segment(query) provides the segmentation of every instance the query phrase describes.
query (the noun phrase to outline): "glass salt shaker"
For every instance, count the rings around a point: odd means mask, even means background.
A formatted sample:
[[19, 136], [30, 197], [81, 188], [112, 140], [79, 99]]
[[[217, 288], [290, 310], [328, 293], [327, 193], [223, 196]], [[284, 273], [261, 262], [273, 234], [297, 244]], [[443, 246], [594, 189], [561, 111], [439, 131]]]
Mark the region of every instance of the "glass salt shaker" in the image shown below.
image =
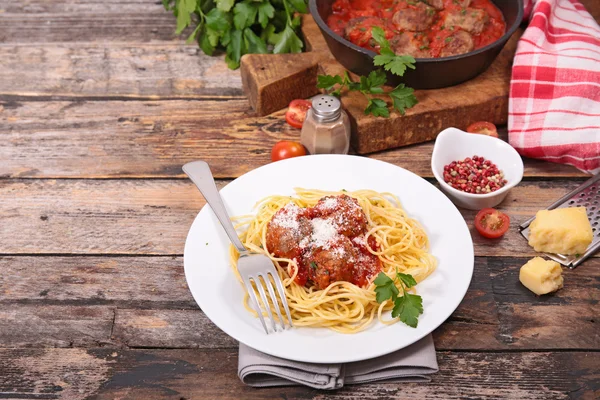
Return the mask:
[[306, 148], [310, 154], [348, 154], [350, 142], [351, 128], [349, 119], [347, 113], [342, 109], [340, 100], [334, 96], [326, 95], [318, 95], [312, 99], [312, 106], [308, 111], [301, 132], [301, 142]]

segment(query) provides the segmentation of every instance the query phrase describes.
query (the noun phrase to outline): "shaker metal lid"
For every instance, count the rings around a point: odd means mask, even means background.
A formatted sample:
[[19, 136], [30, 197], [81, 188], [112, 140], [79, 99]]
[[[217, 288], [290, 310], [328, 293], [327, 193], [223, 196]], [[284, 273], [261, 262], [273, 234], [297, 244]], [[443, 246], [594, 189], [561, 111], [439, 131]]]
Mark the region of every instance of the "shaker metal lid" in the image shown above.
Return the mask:
[[341, 112], [341, 103], [339, 99], [333, 96], [327, 95], [318, 95], [313, 98], [312, 103], [312, 109], [314, 114], [318, 120], [325, 121], [330, 121], [334, 120], [338, 118]]

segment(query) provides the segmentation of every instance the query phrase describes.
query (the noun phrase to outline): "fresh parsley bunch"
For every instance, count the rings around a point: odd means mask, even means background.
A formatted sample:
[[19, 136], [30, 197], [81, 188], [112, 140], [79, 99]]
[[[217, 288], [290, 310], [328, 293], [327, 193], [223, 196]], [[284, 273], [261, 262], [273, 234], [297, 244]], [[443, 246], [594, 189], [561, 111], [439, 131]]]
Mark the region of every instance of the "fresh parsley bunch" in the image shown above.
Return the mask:
[[212, 55], [216, 49], [224, 49], [226, 53], [226, 61], [229, 68], [235, 69], [239, 68], [241, 56], [248, 53], [298, 53], [302, 51], [304, 45], [298, 36], [297, 31], [301, 23], [301, 17], [296, 13], [307, 13], [306, 0], [162, 0], [165, 9], [173, 12], [177, 19], [176, 33], [180, 34], [189, 26], [196, 26], [188, 38], [188, 43], [197, 40], [202, 51], [208, 55]]
[[[404, 115], [406, 109], [410, 108], [418, 103], [412, 88], [400, 84], [390, 91], [386, 92], [383, 87], [387, 80], [385, 72], [381, 69], [373, 70], [368, 76], [360, 76], [360, 82], [353, 82], [346, 71], [345, 76], [318, 75], [317, 87], [325, 90], [338, 97], [341, 95], [341, 90], [345, 88], [350, 91], [359, 91], [367, 97], [368, 103], [364, 113], [389, 118], [390, 112], [386, 101], [378, 98], [374, 98], [369, 95], [381, 95], [388, 96], [392, 101], [393, 109]], [[379, 27], [372, 27], [372, 38], [380, 45], [380, 54], [374, 57], [374, 65], [379, 66], [397, 76], [403, 76], [407, 68], [415, 69], [415, 59], [409, 55], [396, 55], [391, 48], [383, 30]], [[332, 89], [338, 84], [337, 90]]]
[[[384, 273], [380, 272], [374, 281], [377, 302], [382, 303], [387, 300], [391, 300], [394, 305], [392, 312], [392, 317], [399, 317], [402, 322], [414, 328], [418, 326], [418, 316], [423, 313], [422, 299], [421, 296], [408, 293], [407, 290], [417, 284], [416, 280], [409, 274], [396, 272], [396, 276], [392, 279]], [[402, 289], [402, 296], [399, 296], [399, 290], [396, 285], [396, 281], [400, 282], [400, 286]]]

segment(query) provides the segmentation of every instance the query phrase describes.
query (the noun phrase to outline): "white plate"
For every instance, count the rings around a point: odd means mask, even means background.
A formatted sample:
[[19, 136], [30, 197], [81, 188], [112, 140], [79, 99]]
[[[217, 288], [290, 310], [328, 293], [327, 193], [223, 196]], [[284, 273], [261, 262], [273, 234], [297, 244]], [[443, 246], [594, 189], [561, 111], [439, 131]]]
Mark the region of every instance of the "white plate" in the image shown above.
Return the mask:
[[299, 361], [321, 363], [339, 363], [363, 360], [383, 355], [408, 346], [430, 333], [448, 318], [464, 297], [471, 280], [474, 262], [473, 245], [466, 223], [451, 201], [430, 183], [408, 171], [388, 163], [362, 157], [333, 155], [316, 155], [289, 159], [266, 165], [239, 177], [220, 191], [231, 216], [249, 214], [257, 201], [272, 194], [293, 195], [295, 187], [325, 190], [351, 190], [368, 189], [396, 194], [409, 215], [421, 222], [430, 239], [432, 254], [438, 259], [438, 269], [416, 287], [423, 300], [424, 313], [420, 316], [417, 328], [411, 328], [400, 322], [389, 326], [377, 323], [367, 330], [354, 334], [342, 334], [319, 328], [297, 328], [266, 336], [259, 320], [247, 313], [242, 304], [244, 289], [236, 279], [229, 264], [228, 251], [229, 242], [224, 231], [209, 207], [204, 207], [197, 216], [188, 234], [184, 254], [184, 265], [187, 282], [194, 298], [205, 314], [222, 330], [235, 339], [257, 350], [278, 357]]

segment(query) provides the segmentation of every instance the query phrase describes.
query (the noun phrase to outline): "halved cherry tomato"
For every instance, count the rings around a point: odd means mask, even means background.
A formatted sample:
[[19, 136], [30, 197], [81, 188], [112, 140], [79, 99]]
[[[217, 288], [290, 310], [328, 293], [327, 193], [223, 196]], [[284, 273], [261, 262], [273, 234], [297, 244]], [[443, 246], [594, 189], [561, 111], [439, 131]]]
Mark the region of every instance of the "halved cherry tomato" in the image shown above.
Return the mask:
[[487, 238], [498, 238], [504, 235], [510, 227], [510, 220], [509, 216], [492, 208], [485, 208], [478, 212], [475, 218], [475, 227], [481, 235]]
[[302, 144], [297, 142], [285, 141], [280, 141], [274, 145], [272, 150], [271, 157], [272, 161], [277, 161], [289, 158], [306, 155], [306, 150]]
[[494, 137], [498, 137], [497, 129], [495, 125], [489, 122], [485, 121], [481, 121], [470, 124], [467, 128], [467, 132], [472, 133], [478, 134], [482, 134]]
[[312, 103], [306, 100], [301, 99], [297, 99], [290, 102], [288, 110], [285, 115], [287, 123], [296, 128], [301, 128], [305, 119], [307, 110], [311, 107]]

